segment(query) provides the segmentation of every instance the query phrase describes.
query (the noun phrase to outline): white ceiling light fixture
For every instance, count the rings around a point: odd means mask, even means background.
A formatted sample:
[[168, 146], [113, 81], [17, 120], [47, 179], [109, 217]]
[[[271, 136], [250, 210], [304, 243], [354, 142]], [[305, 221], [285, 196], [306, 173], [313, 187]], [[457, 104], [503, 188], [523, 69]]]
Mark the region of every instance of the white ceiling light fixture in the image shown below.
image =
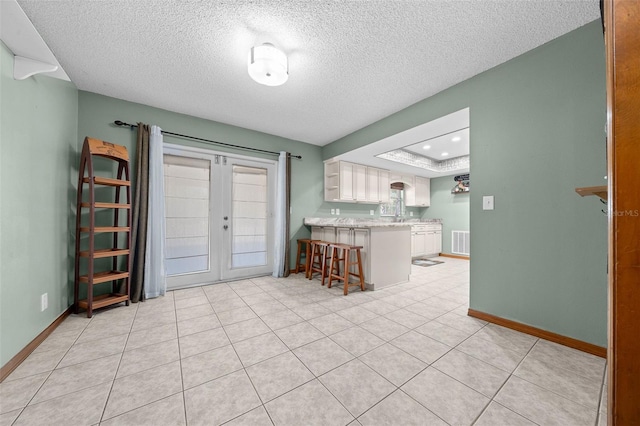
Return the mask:
[[442, 155], [444, 157], [449, 155], [449, 153], [447, 152], [442, 152], [441, 156]]
[[453, 142], [457, 142], [461, 140], [461, 137], [460, 136], [456, 136], [452, 138], [452, 140]]
[[278, 86], [284, 84], [288, 78], [288, 63], [286, 54], [270, 43], [263, 43], [262, 45], [252, 47], [249, 53], [248, 64], [248, 72], [252, 79], [261, 84], [269, 86]]
[[426, 145], [422, 147], [424, 148], [422, 149], [428, 150], [432, 147], [430, 145]]

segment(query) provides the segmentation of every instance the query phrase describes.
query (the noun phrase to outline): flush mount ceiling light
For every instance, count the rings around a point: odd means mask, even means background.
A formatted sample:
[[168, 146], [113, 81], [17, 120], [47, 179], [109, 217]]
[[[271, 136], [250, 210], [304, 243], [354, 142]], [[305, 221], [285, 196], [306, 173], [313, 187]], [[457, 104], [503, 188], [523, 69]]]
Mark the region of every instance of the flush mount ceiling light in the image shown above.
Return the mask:
[[422, 149], [428, 150], [432, 147], [430, 145], [426, 145], [422, 147], [424, 148]]
[[278, 86], [284, 84], [288, 78], [288, 62], [285, 53], [278, 49], [270, 43], [265, 43], [259, 46], [252, 47], [249, 53], [248, 64], [248, 72], [252, 79], [261, 84], [269, 86]]
[[452, 140], [453, 142], [457, 142], [461, 140], [461, 137], [457, 136], [453, 137]]

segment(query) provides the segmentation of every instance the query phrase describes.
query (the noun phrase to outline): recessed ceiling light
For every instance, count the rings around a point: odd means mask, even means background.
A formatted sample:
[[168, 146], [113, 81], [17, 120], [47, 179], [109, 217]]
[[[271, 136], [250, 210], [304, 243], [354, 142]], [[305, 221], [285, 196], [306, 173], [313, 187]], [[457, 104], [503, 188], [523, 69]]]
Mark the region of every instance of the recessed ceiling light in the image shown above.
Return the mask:
[[453, 142], [457, 142], [461, 140], [461, 137], [457, 136], [453, 137], [452, 140]]
[[444, 152], [440, 155], [444, 157], [449, 155], [449, 153], [448, 152]]
[[422, 147], [424, 148], [422, 149], [428, 150], [432, 147], [430, 145], [426, 145]]

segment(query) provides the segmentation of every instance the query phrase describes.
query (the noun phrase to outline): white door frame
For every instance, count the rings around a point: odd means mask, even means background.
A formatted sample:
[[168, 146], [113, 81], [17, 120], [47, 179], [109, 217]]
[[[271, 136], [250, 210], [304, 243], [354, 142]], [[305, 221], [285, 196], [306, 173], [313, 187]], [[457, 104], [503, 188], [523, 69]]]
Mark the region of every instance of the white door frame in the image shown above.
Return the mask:
[[[205, 272], [199, 272], [167, 276], [167, 289], [169, 290], [261, 275], [269, 274], [273, 268], [274, 230], [276, 191], [276, 185], [277, 161], [196, 147], [167, 143], [163, 143], [163, 154], [202, 159], [210, 162], [209, 229], [209, 270]], [[231, 191], [229, 187], [231, 183], [231, 166], [234, 162], [245, 165], [266, 168], [269, 180], [268, 221], [267, 266], [260, 268], [231, 268], [231, 248], [230, 229], [224, 230], [223, 216], [232, 217], [231, 206]]]

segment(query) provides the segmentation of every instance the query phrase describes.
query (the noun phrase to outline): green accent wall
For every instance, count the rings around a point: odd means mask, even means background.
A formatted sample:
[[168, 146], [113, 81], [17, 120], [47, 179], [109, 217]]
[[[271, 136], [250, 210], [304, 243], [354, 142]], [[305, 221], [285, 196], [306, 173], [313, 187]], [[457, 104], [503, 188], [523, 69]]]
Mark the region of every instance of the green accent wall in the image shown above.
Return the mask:
[[[595, 21], [574, 31], [368, 126], [323, 148], [323, 158], [327, 159], [466, 107], [470, 107], [470, 145], [472, 188], [470, 193], [471, 263], [470, 308], [605, 347], [607, 339], [607, 217], [601, 212], [602, 206], [595, 197], [581, 198], [574, 192], [574, 187], [602, 185], [606, 174], [605, 140], [606, 104], [604, 41], [600, 21]], [[495, 195], [495, 211], [482, 211], [482, 195]]]
[[[21, 81], [13, 79], [13, 53], [1, 42], [0, 108], [0, 365], [4, 365], [67, 309], [72, 302], [69, 291], [70, 277], [73, 273], [73, 242], [69, 231], [74, 225], [72, 218], [75, 208], [75, 189], [77, 177], [73, 172], [78, 160], [78, 91], [72, 83], [44, 76], [34, 76]], [[48, 308], [41, 313], [40, 302], [43, 293], [48, 293]]]
[[[84, 91], [79, 91], [79, 102], [78, 135], [81, 142], [87, 136], [126, 146], [130, 152], [130, 156], [134, 158], [137, 132], [113, 125], [114, 120], [120, 120], [130, 123], [142, 122], [147, 124], [160, 126], [164, 130], [247, 147], [252, 147], [272, 151], [286, 151], [303, 156], [301, 160], [291, 159], [291, 191], [290, 264], [294, 265], [298, 238], [310, 238], [310, 230], [303, 225], [303, 218], [314, 214], [322, 204], [323, 192], [323, 167], [321, 147], [301, 142], [225, 124], [113, 98]], [[192, 146], [225, 152], [230, 152], [226, 148], [165, 135], [164, 142]], [[240, 150], [232, 150], [236, 154], [261, 157], [277, 160], [276, 156]], [[135, 177], [134, 162], [131, 162], [132, 176]]]
[[426, 208], [422, 218], [427, 219], [443, 219], [442, 242], [442, 253], [452, 254], [451, 244], [452, 240], [451, 235], [451, 231], [470, 231], [470, 192], [464, 193], [452, 194], [451, 191], [456, 184], [453, 178], [455, 175], [436, 178], [432, 178], [430, 182], [430, 207]]

